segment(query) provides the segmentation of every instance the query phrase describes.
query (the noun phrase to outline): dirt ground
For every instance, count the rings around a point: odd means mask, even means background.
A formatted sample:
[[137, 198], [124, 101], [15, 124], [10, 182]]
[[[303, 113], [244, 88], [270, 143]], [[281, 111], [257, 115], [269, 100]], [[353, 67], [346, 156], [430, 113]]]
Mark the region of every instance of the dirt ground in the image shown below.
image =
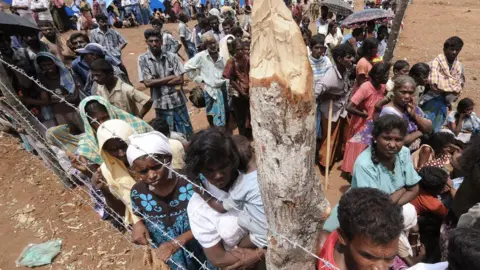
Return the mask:
[[[51, 265], [38, 269], [144, 269], [142, 262], [143, 250], [129, 243], [123, 236], [106, 222], [101, 221], [89, 205], [89, 199], [83, 190], [77, 189], [73, 192], [66, 190], [37, 157], [28, 154], [19, 147], [16, 140], [8, 135], [0, 134], [0, 217], [0, 247], [0, 270], [15, 269], [15, 260], [28, 243], [39, 243], [52, 239], [59, 238], [63, 240], [62, 251]], [[480, 75], [480, 31], [475, 28], [480, 21], [480, 7], [477, 0], [440, 1], [436, 0], [413, 0], [407, 11], [404, 23], [405, 27], [401, 35], [396, 54], [396, 59], [407, 59], [411, 65], [417, 62], [428, 62], [442, 51], [443, 42], [449, 37], [455, 35], [459, 36], [466, 42], [459, 59], [464, 63], [467, 81], [466, 87], [462, 96], [468, 96], [478, 102], [479, 94], [476, 90], [476, 82]], [[137, 57], [146, 50], [142, 32], [148, 27], [143, 26], [136, 29], [121, 29], [120, 31], [129, 42], [123, 53], [123, 59], [126, 65], [131, 79], [139, 89], [147, 91], [142, 85], [138, 84]], [[347, 182], [340, 178], [339, 163], [332, 172], [327, 196], [332, 205], [336, 204], [340, 196], [349, 187]], [[190, 115], [195, 131], [208, 127], [204, 111], [189, 106]], [[165, 28], [178, 37], [177, 24], [166, 24]], [[152, 112], [147, 116], [147, 120], [155, 116]], [[180, 54], [186, 59], [183, 47]], [[189, 22], [191, 28], [195, 22]]]

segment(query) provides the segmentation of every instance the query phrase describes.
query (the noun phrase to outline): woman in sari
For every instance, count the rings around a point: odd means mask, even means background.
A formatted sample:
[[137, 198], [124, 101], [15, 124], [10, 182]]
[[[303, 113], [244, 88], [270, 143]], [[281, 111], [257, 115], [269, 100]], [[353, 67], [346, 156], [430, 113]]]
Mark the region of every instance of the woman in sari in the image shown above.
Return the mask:
[[100, 151], [99, 153], [104, 161], [92, 178], [92, 184], [97, 190], [101, 191], [108, 205], [120, 213], [124, 213], [125, 225], [134, 224], [139, 220], [133, 213], [130, 201], [130, 191], [135, 182], [128, 170], [129, 165], [126, 157], [127, 143], [128, 137], [135, 134], [135, 130], [128, 124], [124, 121], [116, 119], [112, 119], [104, 122], [99, 127], [96, 134]]
[[81, 121], [79, 116], [75, 109], [66, 104], [65, 102], [61, 102], [60, 97], [64, 98], [68, 102], [74, 104], [78, 104], [79, 98], [79, 91], [77, 86], [69, 69], [55, 56], [48, 52], [39, 52], [36, 56], [34, 63], [38, 76], [39, 81], [48, 89], [51, 89], [56, 95], [40, 90], [40, 100], [28, 99], [26, 103], [41, 106], [42, 114], [46, 120], [52, 120], [50, 124], [46, 125], [48, 128], [51, 124], [56, 125], [62, 125], [68, 122], [73, 122], [80, 126]]
[[[365, 128], [367, 121], [373, 119], [375, 110], [375, 105], [378, 101], [382, 100], [385, 94], [386, 87], [385, 85], [388, 79], [390, 64], [378, 63], [372, 69], [369, 73], [370, 80], [361, 85], [357, 92], [352, 97], [346, 109], [351, 115], [349, 127], [348, 141], [356, 134]], [[360, 147], [356, 148], [359, 144], [347, 141], [342, 166], [342, 172], [351, 173], [356, 159], [365, 148], [364, 144], [360, 144]]]
[[81, 136], [78, 149], [76, 153], [79, 157], [75, 165], [80, 166], [79, 170], [89, 175], [91, 174], [88, 169], [84, 167], [84, 164], [88, 163], [92, 166], [89, 166], [91, 171], [96, 171], [103, 162], [99, 149], [96, 134], [98, 127], [104, 122], [111, 119], [119, 119], [124, 121], [134, 128], [136, 132], [140, 134], [154, 130], [146, 123], [146, 122], [130, 114], [123, 111], [112, 105], [105, 99], [99, 96], [91, 96], [82, 100], [79, 106], [80, 111], [80, 115], [83, 121], [85, 133]]
[[353, 88], [353, 93], [355, 93], [358, 88], [365, 82], [368, 81], [368, 75], [370, 71], [373, 67], [373, 59], [375, 59], [378, 53], [378, 48], [379, 44], [377, 38], [366, 38], [363, 42], [358, 52], [360, 59], [357, 63], [356, 68], [356, 77], [355, 82]]
[[[394, 94], [392, 101], [383, 107], [381, 111], [380, 116], [388, 114], [393, 114], [399, 116], [408, 122], [408, 127], [407, 134], [405, 137], [405, 146], [409, 147], [411, 151], [417, 150], [420, 146], [420, 137], [431, 132], [431, 123], [425, 116], [419, 107], [413, 104], [413, 98], [415, 87], [415, 82], [410, 76], [400, 76], [393, 81], [395, 85], [393, 90]], [[364, 128], [352, 137], [348, 142], [350, 148], [352, 148], [355, 153], [361, 153], [362, 149], [367, 148], [371, 143], [372, 138], [373, 122], [372, 120], [368, 120]], [[351, 152], [346, 165], [341, 168], [347, 170], [351, 167], [351, 162], [356, 163], [356, 159]], [[346, 166], [350, 163], [349, 167]]]
[[[172, 155], [167, 137], [159, 132], [156, 131], [129, 137], [130, 144], [127, 150], [127, 157], [130, 168], [136, 182], [131, 189], [130, 197], [134, 212], [138, 219], [142, 219], [134, 224], [132, 236], [135, 243], [146, 245], [151, 245], [156, 248], [155, 253], [162, 261], [166, 262], [171, 269], [180, 269], [195, 270], [200, 268], [199, 260], [201, 264], [208, 263], [202, 248], [191, 232], [187, 210], [187, 206], [194, 192], [192, 184], [171, 171]], [[167, 261], [169, 258], [175, 262]], [[189, 252], [194, 253], [190, 257]]]

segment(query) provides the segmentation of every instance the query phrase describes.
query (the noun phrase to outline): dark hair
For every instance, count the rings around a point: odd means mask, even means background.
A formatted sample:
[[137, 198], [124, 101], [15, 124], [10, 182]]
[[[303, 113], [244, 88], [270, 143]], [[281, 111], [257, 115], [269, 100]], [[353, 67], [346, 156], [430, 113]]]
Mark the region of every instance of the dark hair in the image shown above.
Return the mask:
[[235, 23], [233, 19], [229, 17], [227, 17], [227, 19], [226, 17], [222, 23], [222, 26], [226, 26], [229, 25], [233, 26]]
[[448, 252], [448, 270], [475, 270], [480, 269], [480, 230], [475, 228], [457, 228], [452, 231], [449, 237]]
[[[163, 23], [162, 20], [154, 18], [154, 19], [151, 20], [150, 23], [152, 26], [155, 25], [159, 25], [161, 29], [163, 27]], [[149, 30], [147, 28], [147, 30], [145, 32]]]
[[[464, 176], [465, 181], [477, 181], [480, 177], [480, 136], [472, 136], [472, 137], [467, 146], [462, 153], [460, 158], [460, 162], [461, 170]], [[466, 209], [470, 209], [469, 208], [474, 205], [468, 205]]]
[[396, 115], [391, 114], [387, 114], [378, 118], [374, 121], [372, 133], [373, 140], [371, 150], [372, 151], [371, 156], [372, 161], [375, 165], [379, 163], [376, 153], [376, 145], [375, 140], [381, 133], [386, 132], [390, 132], [395, 129], [399, 130], [401, 135], [405, 136], [407, 133], [407, 128], [408, 126], [406, 121], [400, 117]]
[[347, 56], [348, 55], [355, 56], [355, 52], [353, 48], [350, 44], [346, 43], [343, 43], [332, 49], [332, 55], [335, 62], [336, 64], [338, 57], [343, 58]]
[[370, 57], [370, 55], [374, 49], [377, 49], [379, 44], [378, 40], [375, 38], [368, 38], [363, 41], [362, 45], [359, 50], [359, 56], [362, 57]]
[[307, 20], [311, 21], [311, 19], [307, 16], [306, 16], [302, 18], [302, 23]]
[[88, 43], [90, 43], [90, 39], [89, 39], [88, 35], [84, 34], [86, 33], [80, 32], [76, 32], [71, 35], [70, 34], [69, 41], [70, 42], [71, 42], [76, 39], [80, 37], [81, 37]]
[[339, 201], [338, 210], [338, 218], [341, 230], [348, 241], [352, 241], [356, 237], [366, 237], [376, 244], [383, 245], [387, 245], [399, 237], [404, 227], [403, 222], [402, 207], [392, 201], [389, 195], [375, 188], [353, 188], [344, 194]]
[[206, 18], [205, 14], [201, 13], [198, 13], [196, 16], [197, 21], [201, 19], [202, 18]]
[[232, 166], [233, 169], [237, 169], [244, 172], [247, 168], [241, 167], [239, 155], [237, 148], [231, 136], [220, 128], [209, 128], [209, 129], [201, 131], [195, 134], [186, 150], [185, 159], [185, 169], [189, 178], [192, 179], [196, 179], [203, 168], [209, 164], [224, 163], [227, 159]]
[[242, 28], [238, 26], [235, 26], [231, 28], [231, 34], [235, 36], [237, 35], [235, 34], [239, 34], [243, 35], [243, 33], [244, 33]]
[[437, 167], [427, 166], [422, 168], [419, 172], [419, 174], [422, 178], [419, 183], [420, 188], [425, 191], [435, 196], [441, 193], [444, 188], [446, 183], [448, 179], [448, 173], [442, 169]]
[[90, 66], [90, 70], [95, 71], [100, 71], [106, 74], [109, 74], [114, 72], [113, 67], [107, 60], [103, 59], [98, 59], [94, 61], [93, 61]]
[[[307, 35], [308, 39], [310, 40], [312, 36], [312, 34], [311, 30], [310, 30], [307, 28], [300, 28], [302, 36], [303, 38], [303, 35]], [[307, 43], [306, 45], [308, 45]]]
[[52, 21], [44, 20], [39, 20], [38, 23], [38, 27], [48, 26], [53, 27], [55, 27]]
[[219, 21], [219, 18], [217, 16], [211, 15], [208, 17], [208, 22], [210, 23], [214, 21]]
[[170, 128], [168, 122], [163, 118], [155, 118], [149, 122], [149, 125], [156, 131], [160, 132], [167, 137], [170, 137]]
[[96, 22], [101, 21], [107, 21], [108, 23], [108, 18], [107, 16], [103, 14], [100, 14], [98, 15], [94, 18], [98, 21]]
[[178, 19], [183, 22], [188, 21], [189, 19], [189, 18], [185, 13], [181, 12], [182, 13], [178, 14]]
[[393, 67], [393, 71], [399, 71], [409, 66], [409, 63], [405, 60], [398, 60], [394, 63]]
[[386, 31], [387, 36], [388, 34], [388, 27], [384, 25], [382, 25], [378, 27], [377, 32], [377, 33], [381, 31]]
[[472, 99], [468, 98], [464, 98], [460, 100], [457, 106], [457, 112], [460, 113], [465, 113], [467, 110], [475, 105]]
[[452, 48], [460, 50], [462, 49], [464, 44], [462, 39], [457, 36], [454, 36], [447, 39], [444, 44], [444, 49], [447, 49]]
[[310, 45], [309, 43], [310, 48], [313, 48], [315, 45], [320, 44], [321, 46], [325, 46], [325, 35], [321, 34], [317, 34], [313, 36], [312, 37], [310, 40]]
[[330, 34], [330, 33], [333, 28], [333, 27], [337, 25], [336, 21], [331, 21], [330, 23], [329, 21], [327, 33]]
[[40, 56], [36, 57], [35, 61], [39, 64], [43, 62], [51, 62], [55, 63], [55, 62], [52, 58], [45, 56]]
[[436, 154], [438, 154], [442, 153], [444, 148], [448, 146], [450, 144], [454, 144], [455, 142], [455, 137], [452, 133], [448, 132], [437, 132], [431, 136], [430, 141], [429, 143], [432, 148]]
[[[92, 118], [94, 118], [94, 115], [101, 112], [108, 113], [108, 111], [106, 107], [96, 100], [91, 100], [85, 104], [85, 108], [84, 108], [86, 115]], [[90, 123], [90, 118], [89, 121]]]
[[420, 62], [415, 64], [411, 67], [409, 72], [409, 76], [413, 77], [424, 76], [428, 76], [430, 72], [430, 68], [428, 64]]
[[208, 27], [208, 19], [204, 17], [200, 18], [197, 18], [198, 24], [200, 28], [204, 28]]
[[150, 37], [157, 37], [161, 39], [162, 41], [162, 35], [160, 31], [155, 29], [147, 29], [146, 31], [145, 29], [144, 36], [147, 41]]
[[237, 148], [239, 154], [240, 166], [241, 167], [245, 169], [245, 171], [241, 171], [244, 173], [248, 172], [247, 171], [248, 165], [250, 161], [253, 157], [253, 153], [252, 148], [250, 142], [245, 136], [241, 135], [234, 135], [232, 138]]
[[322, 10], [326, 10], [329, 11], [329, 8], [327, 6], [323, 5], [319, 8]]
[[379, 62], [373, 66], [369, 73], [369, 76], [373, 82], [378, 82], [387, 75], [388, 75], [390, 68], [391, 65], [388, 63]]
[[362, 28], [355, 28], [352, 33], [352, 36], [355, 37], [359, 36], [360, 35], [364, 35], [364, 29]]

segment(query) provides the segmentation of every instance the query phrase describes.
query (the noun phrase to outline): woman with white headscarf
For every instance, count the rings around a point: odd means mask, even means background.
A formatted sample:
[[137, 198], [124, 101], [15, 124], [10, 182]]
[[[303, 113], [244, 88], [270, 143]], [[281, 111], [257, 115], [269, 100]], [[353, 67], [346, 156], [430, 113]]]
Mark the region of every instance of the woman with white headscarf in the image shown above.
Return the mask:
[[[97, 136], [99, 147], [99, 153], [104, 161], [96, 173], [92, 176], [92, 184], [98, 190], [100, 190], [105, 197], [107, 204], [115, 210], [121, 212], [125, 211], [124, 217], [126, 225], [131, 224], [135, 224], [140, 219], [133, 214], [130, 198], [130, 191], [135, 182], [128, 170], [129, 165], [126, 158], [127, 144], [128, 137], [136, 133], [132, 126], [123, 120], [114, 119], [103, 122], [99, 127], [97, 131]], [[118, 210], [124, 206], [125, 204], [125, 210]]]
[[[158, 131], [128, 137], [130, 144], [127, 150], [127, 159], [136, 183], [131, 190], [131, 200], [135, 216], [144, 219], [134, 224], [132, 236], [135, 243], [146, 245], [151, 244], [156, 250], [157, 257], [167, 263], [171, 269], [181, 269], [195, 270], [201, 268], [197, 261], [186, 253], [186, 249], [203, 263], [208, 263], [202, 248], [192, 234], [187, 213], [187, 205], [194, 192], [192, 184], [176, 173], [171, 171], [172, 161], [172, 154], [168, 138]], [[179, 267], [170, 261], [167, 262], [168, 258], [172, 259]]]

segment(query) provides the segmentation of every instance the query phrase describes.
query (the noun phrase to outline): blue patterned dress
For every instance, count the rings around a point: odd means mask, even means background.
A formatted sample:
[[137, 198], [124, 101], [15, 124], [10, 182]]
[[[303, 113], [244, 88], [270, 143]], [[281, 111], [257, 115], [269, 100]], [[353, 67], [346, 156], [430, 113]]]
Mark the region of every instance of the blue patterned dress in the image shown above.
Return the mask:
[[[143, 218], [146, 226], [150, 232], [150, 236], [155, 248], [159, 247], [162, 244], [171, 240], [171, 238], [175, 238], [190, 230], [189, 220], [187, 213], [187, 206], [190, 199], [194, 192], [192, 185], [183, 179], [178, 179], [176, 188], [167, 197], [162, 197], [150, 191], [148, 185], [142, 182], [138, 182], [132, 187], [131, 194], [131, 200], [134, 213]], [[201, 268], [199, 264], [194, 258], [190, 258], [185, 250], [181, 248], [170, 258], [183, 268], [167, 261], [168, 266], [172, 269], [181, 269], [196, 270]], [[202, 246], [194, 239], [187, 243], [184, 247], [203, 263], [207, 261]]]

